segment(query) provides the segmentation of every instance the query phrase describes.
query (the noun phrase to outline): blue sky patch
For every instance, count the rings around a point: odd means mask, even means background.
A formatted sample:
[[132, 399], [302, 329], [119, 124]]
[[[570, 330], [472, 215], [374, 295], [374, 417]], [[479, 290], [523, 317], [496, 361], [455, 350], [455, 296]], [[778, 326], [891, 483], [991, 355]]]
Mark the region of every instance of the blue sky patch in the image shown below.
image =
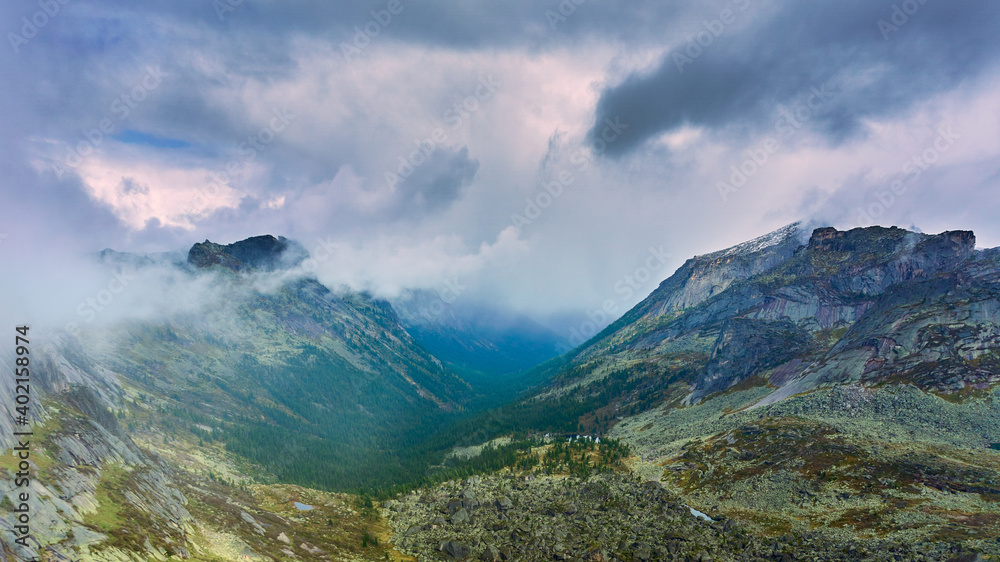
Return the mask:
[[134, 130], [127, 130], [114, 137], [118, 141], [129, 144], [142, 144], [159, 148], [167, 148], [172, 149], [185, 148], [192, 145], [188, 142], [178, 139], [167, 138], [149, 134]]

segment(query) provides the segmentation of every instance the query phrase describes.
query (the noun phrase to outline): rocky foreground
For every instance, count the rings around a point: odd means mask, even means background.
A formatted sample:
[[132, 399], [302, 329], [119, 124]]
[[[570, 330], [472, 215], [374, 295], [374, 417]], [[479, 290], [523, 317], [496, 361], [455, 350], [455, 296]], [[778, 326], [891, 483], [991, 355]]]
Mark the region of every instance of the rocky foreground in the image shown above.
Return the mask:
[[420, 560], [475, 560], [494, 561], [575, 560], [599, 562], [663, 560], [692, 561], [802, 560], [967, 561], [990, 559], [952, 543], [905, 544], [879, 541], [838, 541], [817, 531], [771, 538], [752, 535], [733, 521], [720, 516], [712, 522], [699, 517], [657, 482], [643, 482], [628, 475], [604, 473], [583, 480], [571, 477], [506, 474], [472, 478], [413, 493], [385, 503], [383, 513], [391, 521], [395, 548]]

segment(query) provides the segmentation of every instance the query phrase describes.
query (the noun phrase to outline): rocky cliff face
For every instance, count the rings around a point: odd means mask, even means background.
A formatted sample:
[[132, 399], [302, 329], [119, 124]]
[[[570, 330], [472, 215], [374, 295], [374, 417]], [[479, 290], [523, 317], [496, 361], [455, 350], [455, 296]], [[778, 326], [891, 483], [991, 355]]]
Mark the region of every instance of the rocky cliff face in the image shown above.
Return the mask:
[[[755, 243], [691, 259], [644, 301], [575, 354], [534, 401], [593, 404], [577, 421], [582, 430], [604, 431], [631, 444], [641, 459], [635, 468], [662, 481], [695, 505], [729, 514], [761, 530], [832, 528], [938, 541], [945, 537], [991, 548], [998, 533], [979, 533], [980, 523], [998, 519], [994, 502], [1000, 455], [988, 447], [1000, 441], [997, 413], [1000, 374], [1000, 251], [975, 249], [975, 234], [964, 230], [928, 235], [894, 228], [871, 227], [844, 231], [819, 227], [806, 239], [781, 230]], [[952, 527], [958, 520], [977, 522], [965, 527]]]
[[661, 283], [650, 295], [611, 326], [612, 329], [623, 327], [631, 323], [649, 324], [695, 306], [724, 291], [732, 284], [765, 272], [787, 260], [801, 247], [802, 229], [801, 223], [793, 223], [776, 231], [730, 248], [689, 259], [672, 275]]
[[[831, 228], [816, 229], [804, 245], [791, 226], [756, 241], [699, 258], [693, 258], [589, 347], [579, 352], [578, 361], [600, 361], [612, 357], [658, 361], [682, 353], [703, 355], [699, 375], [691, 380], [693, 401], [736, 384], [748, 377], [785, 365], [780, 374], [783, 384], [791, 378], [807, 377], [808, 383], [795, 383], [794, 392], [804, 391], [819, 381], [830, 382], [888, 377], [893, 369], [907, 365], [905, 371], [962, 354], [968, 362], [990, 351], [996, 317], [988, 310], [993, 281], [988, 281], [989, 261], [974, 250], [975, 236], [964, 230], [930, 236], [893, 228], [874, 227], [841, 232]], [[930, 353], [927, 344], [932, 325], [940, 326], [956, 318], [931, 317], [931, 311], [965, 306], [961, 315], [976, 335], [952, 341], [957, 349]], [[877, 323], [900, 328], [914, 307], [921, 307], [921, 322], [906, 339], [907, 361], [893, 364], [901, 350], [894, 334], [875, 327]], [[977, 367], [970, 367], [959, 386], [982, 384], [989, 378]], [[930, 385], [931, 379], [914, 371], [915, 383]], [[861, 359], [861, 348], [877, 350]], [[897, 350], [891, 358], [885, 356], [887, 347]], [[943, 375], [945, 366], [934, 367]], [[793, 363], [797, 372], [789, 378]], [[822, 367], [822, 375], [811, 374]], [[713, 341], [706, 351], [706, 340]]]
[[205, 268], [217, 265], [236, 271], [271, 271], [295, 267], [309, 256], [301, 245], [284, 237], [275, 238], [269, 234], [250, 238], [227, 245], [218, 244], [208, 241], [194, 244], [188, 253], [187, 262], [199, 268]]
[[[119, 423], [114, 412], [120, 411], [128, 395], [116, 374], [78, 357], [79, 349], [69, 345], [37, 350], [34, 354], [34, 421], [28, 445], [31, 459], [31, 524], [32, 538], [27, 549], [15, 544], [12, 524], [4, 513], [0, 520], [5, 532], [0, 540], [0, 560], [28, 560], [35, 556], [56, 560], [99, 559], [126, 560], [140, 553], [163, 557], [167, 552], [187, 557], [187, 545], [194, 530], [194, 520], [186, 508], [188, 501], [175, 481], [175, 470], [138, 446]], [[14, 486], [13, 467], [3, 466], [0, 490], [8, 499], [23, 490]], [[5, 450], [13, 446], [11, 433], [4, 432]], [[130, 522], [119, 527], [111, 522], [127, 517]], [[4, 377], [3, 387], [12, 380]]]

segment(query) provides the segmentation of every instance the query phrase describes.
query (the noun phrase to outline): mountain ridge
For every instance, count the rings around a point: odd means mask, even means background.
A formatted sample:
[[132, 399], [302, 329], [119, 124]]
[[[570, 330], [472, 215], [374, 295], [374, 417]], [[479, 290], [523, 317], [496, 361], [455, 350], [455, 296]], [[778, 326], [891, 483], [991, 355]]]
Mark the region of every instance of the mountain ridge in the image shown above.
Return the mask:
[[[140, 256], [104, 250], [97, 259], [106, 266], [172, 273], [168, 283], [207, 293], [166, 315], [131, 317], [71, 335], [34, 357], [39, 410], [35, 418], [37, 474], [40, 552], [52, 557], [156, 558], [319, 557], [371, 559], [391, 554], [384, 546], [371, 550], [375, 534], [415, 553], [491, 553], [488, 547], [453, 534], [483, 521], [509, 552], [527, 553], [523, 540], [549, 536], [547, 528], [533, 528], [507, 495], [583, 521], [608, 505], [629, 505], [627, 494], [642, 493], [669, 502], [671, 518], [697, 508], [735, 540], [775, 542], [752, 547], [759, 553], [823, 552], [833, 544], [848, 556], [856, 545], [922, 545], [944, 561], [952, 540], [1000, 555], [995, 504], [1000, 498], [1000, 452], [989, 448], [1000, 441], [1000, 250], [976, 250], [974, 234], [965, 230], [928, 235], [896, 228], [814, 229], [806, 236], [799, 222], [753, 240], [688, 260], [633, 309], [580, 348], [525, 371], [524, 380], [536, 385], [520, 399], [484, 412], [464, 413], [477, 391], [409, 334], [406, 317], [388, 301], [345, 289], [333, 292], [315, 279], [286, 273], [303, 256], [292, 242], [268, 234], [227, 245], [201, 242], [183, 255]], [[420, 484], [422, 489], [376, 510], [370, 498], [328, 495], [299, 486], [345, 490], [369, 489], [387, 496]], [[577, 504], [563, 506], [557, 481], [596, 491], [615, 481], [623, 497], [571, 493]], [[737, 552], [714, 543], [668, 541], [687, 554]], [[664, 552], [652, 534], [647, 545], [617, 544], [615, 552]], [[626, 471], [651, 483], [592, 476], [597, 471]], [[473, 474], [495, 471], [487, 492]], [[318, 516], [303, 515], [292, 502], [309, 503]], [[2, 464], [5, 491], [13, 490], [11, 470]], [[447, 337], [463, 338], [469, 327], [458, 325]], [[445, 455], [456, 444], [469, 456]], [[437, 485], [439, 476], [469, 478]], [[476, 493], [490, 494], [489, 506], [476, 500]], [[0, 394], [11, 397], [14, 389], [5, 381]], [[5, 536], [4, 553], [17, 552]], [[684, 527], [697, 535], [700, 521]]]
[[628, 443], [639, 458], [632, 467], [646, 478], [659, 481], [704, 513], [729, 516], [763, 532], [804, 532], [819, 525], [840, 536], [870, 533], [912, 542], [950, 536], [973, 542], [981, 527], [956, 531], [955, 521], [994, 517], [1000, 456], [989, 447], [1000, 441], [1000, 251], [975, 249], [975, 233], [959, 230], [930, 235], [897, 228], [868, 227], [845, 230], [820, 226], [804, 240], [784, 230], [729, 249], [691, 258], [644, 300], [600, 334], [550, 367], [550, 381], [508, 410], [515, 416], [562, 409], [570, 418], [535, 416], [552, 429], [575, 427], [577, 432], [610, 436]]
[[254, 270], [271, 271], [291, 268], [300, 264], [308, 257], [308, 253], [302, 245], [283, 236], [275, 237], [269, 234], [252, 237], [226, 245], [214, 243], [207, 239], [201, 243], [195, 243], [188, 252], [187, 262], [196, 267], [203, 268], [218, 265], [235, 271]]

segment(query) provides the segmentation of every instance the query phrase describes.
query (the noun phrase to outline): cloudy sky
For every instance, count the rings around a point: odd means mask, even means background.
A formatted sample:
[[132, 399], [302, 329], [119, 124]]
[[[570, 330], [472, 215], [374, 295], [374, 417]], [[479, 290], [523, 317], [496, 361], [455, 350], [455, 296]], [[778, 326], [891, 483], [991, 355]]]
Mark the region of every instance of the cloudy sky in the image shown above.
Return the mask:
[[261, 233], [290, 236], [321, 256], [321, 279], [391, 294], [404, 287], [456, 288], [461, 298], [501, 304], [539, 316], [575, 317], [611, 301], [623, 313], [691, 255], [718, 250], [801, 219], [848, 228], [878, 223], [925, 230], [973, 229], [981, 246], [1000, 246], [1000, 6], [992, 0], [680, 1], [653, 2], [584, 0], [479, 2], [226, 0], [14, 0], [0, 4], [0, 28], [7, 42], [0, 51], [0, 254], [7, 279], [58, 275], [71, 256], [108, 247], [128, 251], [182, 250], [205, 239], [226, 243]]

